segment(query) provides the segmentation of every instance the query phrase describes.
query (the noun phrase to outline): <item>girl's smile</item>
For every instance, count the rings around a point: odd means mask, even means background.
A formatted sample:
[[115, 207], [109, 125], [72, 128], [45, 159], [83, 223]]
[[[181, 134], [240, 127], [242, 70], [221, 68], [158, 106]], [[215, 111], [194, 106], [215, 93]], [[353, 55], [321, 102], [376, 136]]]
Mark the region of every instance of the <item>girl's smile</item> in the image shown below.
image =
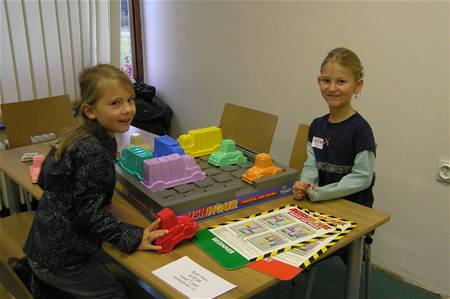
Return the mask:
[[102, 127], [104, 127], [110, 136], [114, 137], [115, 133], [122, 133], [128, 131], [130, 125], [134, 117], [136, 111], [134, 99], [132, 94], [120, 85], [118, 81], [112, 81], [108, 86], [100, 99], [98, 99], [94, 105], [86, 105], [85, 112], [88, 118], [97, 120]]
[[359, 93], [363, 83], [360, 79], [356, 83], [351, 72], [351, 71], [337, 63], [331, 62], [325, 65], [321, 70], [321, 74], [318, 78], [318, 82], [321, 93], [323, 97], [329, 106], [331, 113], [334, 110], [343, 110], [352, 109], [351, 102], [353, 95]]

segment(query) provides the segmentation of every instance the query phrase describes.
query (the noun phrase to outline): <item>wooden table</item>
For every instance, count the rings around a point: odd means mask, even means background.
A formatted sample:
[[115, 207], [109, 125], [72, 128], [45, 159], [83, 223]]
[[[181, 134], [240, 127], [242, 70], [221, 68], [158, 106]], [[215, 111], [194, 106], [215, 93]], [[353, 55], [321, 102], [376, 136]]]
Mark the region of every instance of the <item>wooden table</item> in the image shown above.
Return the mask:
[[[116, 261], [150, 285], [163, 295], [170, 298], [184, 297], [183, 295], [152, 274], [152, 271], [184, 256], [188, 256], [197, 263], [232, 283], [238, 286], [224, 294], [219, 298], [242, 298], [254, 295], [266, 289], [279, 281], [274, 278], [245, 267], [231, 271], [225, 270], [205, 253], [191, 242], [183, 242], [175, 248], [172, 252], [160, 255], [153, 252], [136, 252], [130, 255], [121, 252], [109, 244], [104, 243], [103, 247], [105, 252]], [[291, 203], [296, 203], [303, 207], [355, 221], [358, 225], [354, 230], [328, 251], [324, 257], [344, 246], [350, 244], [349, 258], [347, 267], [346, 284], [346, 298], [358, 298], [361, 268], [363, 236], [386, 222], [391, 218], [388, 214], [353, 203], [342, 199], [318, 203], [312, 203], [308, 201], [297, 202], [289, 196], [281, 199], [264, 203], [215, 218], [205, 220], [199, 223], [202, 228], [228, 220], [258, 212], [264, 211]], [[35, 197], [39, 199], [43, 192], [39, 187], [31, 183], [28, 173], [29, 162], [20, 162], [20, 158], [23, 153], [36, 151], [40, 153], [48, 153], [49, 144], [43, 143], [13, 149], [0, 152], [0, 168], [5, 174]], [[111, 208], [113, 213], [119, 218], [131, 223], [143, 226], [149, 225], [150, 221], [141, 214], [120, 196], [116, 194], [113, 197]]]
[[[42, 189], [35, 184], [32, 183], [28, 174], [31, 162], [21, 162], [20, 159], [23, 154], [33, 152], [46, 155], [50, 149], [50, 142], [44, 142], [2, 151], [0, 151], [0, 172], [6, 173], [6, 177], [31, 194], [34, 198], [39, 199], [43, 193]], [[132, 126], [131, 125], [128, 132], [121, 134], [116, 134], [116, 139], [119, 151], [120, 150], [129, 143], [130, 136], [135, 133], [139, 133], [144, 137], [144, 141], [153, 147], [153, 139], [155, 135]], [[10, 205], [14, 207], [18, 206], [10, 201]], [[13, 208], [12, 213], [15, 213], [16, 208]], [[5, 190], [10, 186], [4, 186]], [[9, 184], [8, 180], [6, 183]]]

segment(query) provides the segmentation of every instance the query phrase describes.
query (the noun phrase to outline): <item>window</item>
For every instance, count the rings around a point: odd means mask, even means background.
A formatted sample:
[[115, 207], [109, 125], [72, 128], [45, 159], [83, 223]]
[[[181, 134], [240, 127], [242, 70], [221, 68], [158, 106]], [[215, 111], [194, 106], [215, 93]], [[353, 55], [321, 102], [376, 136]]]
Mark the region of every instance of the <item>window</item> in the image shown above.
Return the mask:
[[120, 0], [121, 21], [120, 62], [121, 69], [132, 79], [143, 82], [144, 81], [143, 72], [142, 44], [139, 0]]
[[120, 9], [121, 14], [120, 15], [120, 30], [121, 34], [120, 39], [120, 68], [127, 74], [130, 79], [134, 79], [133, 63], [132, 54], [131, 32], [130, 19], [129, 11], [128, 0], [121, 0]]

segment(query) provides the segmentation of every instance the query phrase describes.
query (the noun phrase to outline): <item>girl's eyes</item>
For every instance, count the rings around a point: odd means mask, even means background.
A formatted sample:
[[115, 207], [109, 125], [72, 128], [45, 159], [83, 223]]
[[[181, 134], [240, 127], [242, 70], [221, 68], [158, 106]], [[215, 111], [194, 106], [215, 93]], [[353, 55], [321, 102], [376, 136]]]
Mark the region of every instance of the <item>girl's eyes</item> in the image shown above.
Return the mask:
[[[120, 105], [122, 101], [120, 100], [114, 100], [110, 102], [110, 105], [115, 106]], [[126, 100], [128, 104], [129, 103], [134, 103], [135, 99], [136, 98], [131, 98], [133, 97], [129, 98]]]
[[[345, 80], [337, 80], [336, 83], [340, 85], [343, 85], [347, 83], [347, 81]], [[332, 82], [331, 81], [330, 79], [321, 79], [321, 82], [324, 83], [328, 84]]]

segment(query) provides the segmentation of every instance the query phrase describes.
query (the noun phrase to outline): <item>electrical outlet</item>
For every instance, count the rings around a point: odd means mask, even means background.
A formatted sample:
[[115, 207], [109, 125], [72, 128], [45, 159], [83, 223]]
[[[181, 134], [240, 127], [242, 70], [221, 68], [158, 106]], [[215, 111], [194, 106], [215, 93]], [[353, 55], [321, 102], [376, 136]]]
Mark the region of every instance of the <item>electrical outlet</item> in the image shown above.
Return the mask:
[[439, 159], [438, 162], [438, 168], [436, 176], [436, 180], [441, 181], [446, 183], [450, 183], [450, 161]]

